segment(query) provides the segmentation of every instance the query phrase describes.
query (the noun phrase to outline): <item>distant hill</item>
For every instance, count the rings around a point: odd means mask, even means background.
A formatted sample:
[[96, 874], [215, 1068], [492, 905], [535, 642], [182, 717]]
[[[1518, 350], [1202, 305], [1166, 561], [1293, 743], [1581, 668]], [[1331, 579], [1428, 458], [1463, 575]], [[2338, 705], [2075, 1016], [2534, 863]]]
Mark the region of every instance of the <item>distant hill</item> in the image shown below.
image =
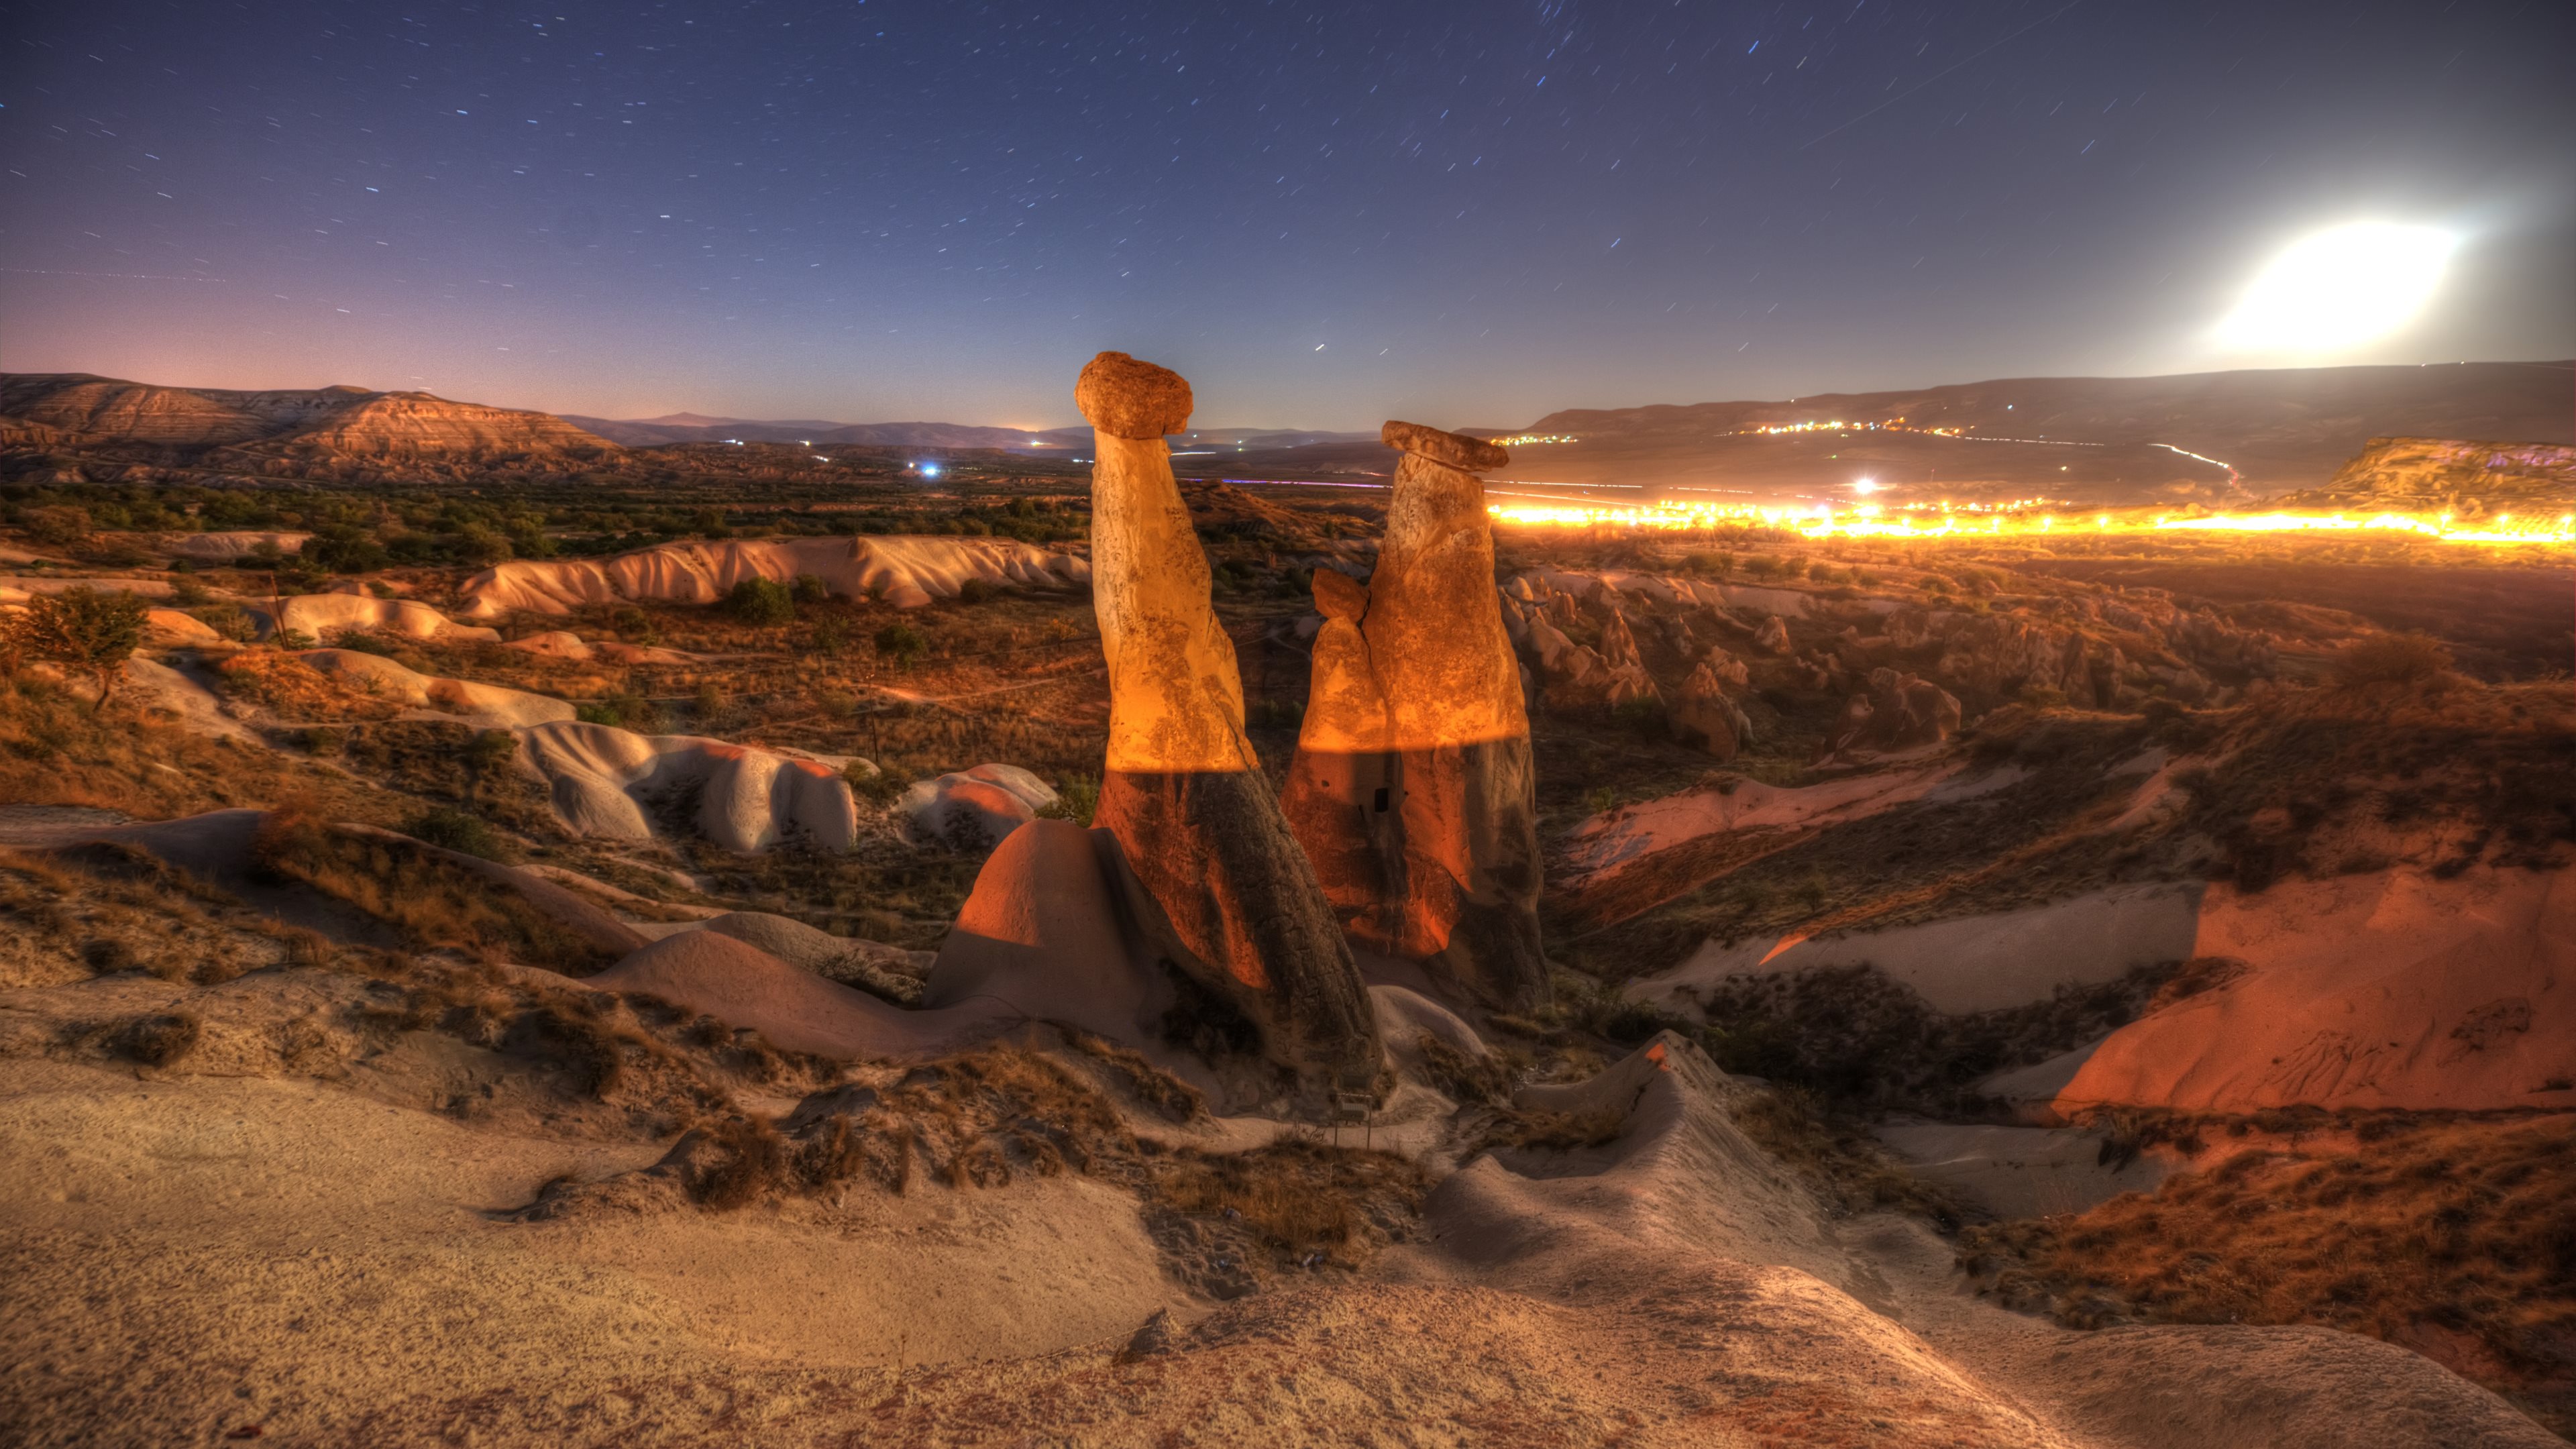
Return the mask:
[[150, 458], [197, 460], [218, 452], [255, 460], [317, 458], [325, 460], [487, 462], [566, 457], [614, 451], [614, 444], [545, 413], [451, 401], [423, 392], [377, 392], [355, 387], [261, 391], [168, 387], [76, 373], [72, 374], [0, 374], [0, 444], [117, 452]]
[[[1620, 482], [1761, 492], [1836, 489], [1865, 476], [1881, 489], [1985, 495], [2031, 490], [2104, 502], [2267, 493], [2320, 486], [2374, 438], [2408, 435], [2576, 444], [2576, 364], [2557, 362], [2266, 370], [2135, 378], [2021, 378], [1873, 393], [1551, 412], [1520, 431], [1577, 440], [1515, 447], [1508, 477], [1574, 483]], [[1890, 424], [1901, 418], [1909, 430], [1761, 433], [1758, 429], [1832, 422]], [[1957, 439], [1923, 430], [1958, 430]]]

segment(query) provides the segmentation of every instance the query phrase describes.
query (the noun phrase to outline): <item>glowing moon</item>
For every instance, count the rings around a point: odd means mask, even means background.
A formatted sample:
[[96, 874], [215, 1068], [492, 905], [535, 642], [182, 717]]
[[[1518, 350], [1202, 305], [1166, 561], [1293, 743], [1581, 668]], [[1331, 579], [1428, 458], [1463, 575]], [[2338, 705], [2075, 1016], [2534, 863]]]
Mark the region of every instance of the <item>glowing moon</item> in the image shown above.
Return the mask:
[[2341, 226], [2304, 237], [2283, 250], [2259, 272], [2218, 330], [2221, 341], [2239, 348], [2268, 351], [2326, 352], [2383, 337], [2414, 319], [2440, 283], [2456, 238], [2433, 227], [2370, 222]]

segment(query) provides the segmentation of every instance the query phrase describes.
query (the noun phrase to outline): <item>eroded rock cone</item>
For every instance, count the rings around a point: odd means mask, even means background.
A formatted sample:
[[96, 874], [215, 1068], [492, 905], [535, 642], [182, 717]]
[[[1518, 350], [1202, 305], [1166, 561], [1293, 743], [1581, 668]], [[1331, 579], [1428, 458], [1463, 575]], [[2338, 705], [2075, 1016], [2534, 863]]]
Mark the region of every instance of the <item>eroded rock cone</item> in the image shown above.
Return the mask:
[[1704, 661], [1695, 669], [1667, 707], [1669, 727], [1682, 743], [1702, 749], [1720, 761], [1732, 759], [1749, 739], [1751, 726], [1740, 708], [1727, 696], [1718, 672]]
[[1535, 910], [1540, 881], [1532, 758], [1521, 677], [1495, 595], [1493, 551], [1482, 482], [1470, 469], [1499, 466], [1507, 455], [1489, 442], [1392, 421], [1381, 436], [1401, 450], [1378, 566], [1366, 586], [1327, 570], [1316, 573], [1316, 597], [1325, 621], [1315, 641], [1312, 688], [1297, 755], [1282, 796], [1288, 819], [1351, 938], [1369, 949], [1422, 962], [1447, 985], [1499, 1007], [1526, 1007], [1544, 999], [1548, 987]]
[[1236, 656], [1211, 607], [1211, 573], [1174, 479], [1163, 436], [1184, 426], [1192, 406], [1188, 384], [1174, 373], [1116, 352], [1103, 352], [1082, 372], [1075, 399], [1095, 428], [1092, 535], [1094, 596], [1111, 688], [1110, 738], [1095, 824], [1113, 833], [1132, 878], [1123, 883], [1138, 921], [1178, 966], [1251, 1020], [1268, 1057], [1295, 1072], [1309, 1099], [1370, 1083], [1380, 1055], [1373, 1014], [1349, 948], [1245, 736]]
[[1889, 751], [1942, 742], [1956, 733], [1962, 720], [1961, 702], [1937, 685], [1910, 674], [1883, 667], [1870, 671], [1866, 692], [1851, 696], [1834, 734], [1819, 755], [1823, 759], [1849, 751]]

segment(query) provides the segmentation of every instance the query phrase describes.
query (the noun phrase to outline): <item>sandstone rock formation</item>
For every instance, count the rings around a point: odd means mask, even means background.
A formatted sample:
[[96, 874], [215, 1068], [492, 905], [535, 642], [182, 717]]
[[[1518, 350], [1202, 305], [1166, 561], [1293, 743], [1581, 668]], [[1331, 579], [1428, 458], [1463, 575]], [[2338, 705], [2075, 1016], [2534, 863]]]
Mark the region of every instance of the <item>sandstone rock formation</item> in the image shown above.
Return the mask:
[[435, 609], [409, 600], [385, 599], [340, 593], [289, 596], [278, 604], [253, 610], [265, 618], [270, 632], [294, 632], [316, 640], [326, 640], [349, 629], [362, 629], [418, 639], [498, 641], [498, 632], [489, 628], [457, 624]]
[[196, 563], [229, 563], [252, 556], [261, 544], [275, 548], [280, 556], [297, 554], [312, 535], [306, 532], [230, 530], [187, 534], [166, 538], [160, 542], [161, 549], [174, 557]]
[[459, 716], [488, 727], [515, 727], [575, 720], [576, 708], [567, 701], [549, 696], [468, 681], [422, 675], [389, 658], [352, 650], [325, 648], [303, 651], [294, 656], [303, 663], [365, 694], [411, 707]]
[[2371, 438], [2363, 452], [2344, 464], [2320, 491], [2297, 496], [2297, 501], [2409, 511], [2449, 510], [2471, 516], [2518, 508], [2542, 507], [2561, 509], [2576, 501], [2576, 447], [2538, 443], [2514, 443], [2416, 437]]
[[1067, 1022], [1121, 1041], [1151, 1040], [1152, 1018], [1170, 1005], [1172, 989], [1142, 969], [1120, 920], [1120, 908], [1105, 859], [1119, 848], [1106, 832], [1085, 829], [1068, 821], [1039, 820], [1013, 832], [986, 863], [928, 975], [922, 1005], [934, 1009], [984, 1002], [1003, 1004], [1030, 1017]]
[[[1698, 665], [1669, 703], [1666, 716], [1672, 732], [1682, 743], [1702, 749], [1720, 761], [1732, 759], [1751, 738], [1752, 724], [1728, 695], [1718, 672], [1706, 661]], [[1740, 663], [1736, 672], [1739, 686], [1743, 681]]]
[[1026, 769], [1005, 764], [987, 763], [908, 786], [896, 807], [905, 817], [910, 837], [918, 844], [938, 843], [969, 851], [989, 851], [1059, 798], [1055, 790]]
[[582, 607], [646, 600], [710, 605], [740, 582], [756, 577], [784, 583], [806, 573], [818, 577], [833, 594], [850, 598], [878, 597], [898, 607], [920, 607], [937, 598], [954, 598], [970, 578], [998, 585], [1062, 586], [1088, 580], [1090, 566], [1080, 557], [1002, 538], [872, 537], [678, 543], [648, 548], [597, 560], [510, 561], [474, 575], [461, 586], [469, 618], [492, 618], [514, 610], [564, 616]]
[[582, 723], [550, 723], [520, 730], [524, 760], [549, 786], [556, 815], [572, 834], [638, 842], [655, 839], [651, 807], [695, 805], [688, 818], [699, 834], [726, 849], [747, 855], [797, 836], [828, 849], [848, 849], [856, 840], [856, 806], [850, 789], [830, 760], [794, 752], [757, 749], [702, 737], [641, 735], [610, 726]]
[[1388, 422], [1383, 440], [1401, 449], [1378, 566], [1366, 586], [1328, 569], [1315, 573], [1315, 596], [1325, 620], [1315, 640], [1309, 704], [1282, 803], [1350, 938], [1371, 950], [1421, 962], [1449, 986], [1493, 1006], [1519, 1009], [1545, 999], [1548, 983], [1535, 914], [1540, 878], [1531, 747], [1517, 665], [1493, 588], [1493, 552], [1481, 481], [1470, 468], [1502, 466], [1504, 450], [1479, 440], [1402, 422]]
[[1890, 751], [1940, 743], [1956, 733], [1963, 717], [1959, 700], [1938, 686], [1911, 674], [1880, 666], [1869, 673], [1866, 692], [1853, 695], [1819, 759], [1857, 751]]
[[1085, 366], [1075, 399], [1095, 428], [1092, 541], [1095, 602], [1110, 679], [1111, 715], [1104, 781], [1095, 819], [1119, 843], [1133, 915], [1177, 966], [1252, 1020], [1270, 1059], [1295, 1073], [1309, 1102], [1342, 1083], [1374, 1081], [1379, 1054], [1374, 1022], [1355, 963], [1308, 860], [1292, 836], [1243, 729], [1242, 690], [1234, 650], [1211, 606], [1211, 572], [1173, 478], [1164, 436], [1185, 424], [1191, 404], [1188, 386], [1176, 373], [1107, 351]]

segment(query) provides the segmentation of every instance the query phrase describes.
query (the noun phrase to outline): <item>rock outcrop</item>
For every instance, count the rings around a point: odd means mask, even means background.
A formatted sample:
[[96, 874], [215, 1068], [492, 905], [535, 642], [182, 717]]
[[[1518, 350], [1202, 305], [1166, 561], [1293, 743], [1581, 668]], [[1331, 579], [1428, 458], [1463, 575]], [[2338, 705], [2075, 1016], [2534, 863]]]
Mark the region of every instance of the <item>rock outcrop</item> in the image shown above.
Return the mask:
[[1081, 557], [1005, 539], [869, 536], [865, 537], [679, 543], [648, 548], [597, 560], [510, 561], [469, 577], [461, 587], [469, 618], [493, 618], [515, 610], [561, 616], [587, 606], [646, 600], [695, 604], [714, 604], [745, 579], [790, 582], [800, 575], [814, 575], [831, 593], [848, 598], [878, 598], [902, 608], [957, 596], [970, 579], [996, 585], [1066, 586], [1087, 581], [1091, 569]]
[[[1701, 662], [1667, 704], [1667, 721], [1675, 738], [1722, 761], [1732, 759], [1753, 736], [1749, 719], [1727, 693], [1718, 671], [1708, 662]], [[1734, 672], [1739, 687], [1744, 680], [1740, 663]]]
[[555, 813], [572, 834], [638, 842], [655, 839], [653, 811], [666, 811], [724, 849], [749, 854], [796, 837], [830, 849], [848, 849], [856, 840], [856, 809], [851, 790], [832, 761], [795, 752], [758, 749], [703, 737], [641, 735], [611, 726], [583, 723], [549, 723], [520, 730], [524, 761], [548, 784]]
[[1036, 812], [1057, 802], [1057, 792], [1032, 773], [1017, 766], [987, 763], [908, 786], [897, 807], [906, 819], [909, 836], [918, 844], [941, 844], [973, 852], [990, 851], [1006, 837], [1035, 818]]
[[1110, 680], [1111, 716], [1103, 785], [1095, 819], [1119, 844], [1132, 916], [1174, 965], [1252, 1021], [1268, 1058], [1295, 1074], [1310, 1105], [1334, 1090], [1373, 1084], [1380, 1055], [1374, 1020], [1353, 958], [1307, 858], [1291, 834], [1244, 730], [1241, 684], [1233, 646], [1212, 610], [1210, 569], [1174, 480], [1164, 436], [1184, 426], [1192, 403], [1188, 386], [1176, 373], [1109, 351], [1085, 366], [1075, 399], [1095, 428], [1092, 540], [1094, 598]]
[[576, 706], [559, 698], [470, 681], [421, 675], [394, 660], [355, 650], [324, 648], [298, 652], [296, 659], [360, 693], [400, 705], [458, 716], [487, 727], [506, 728], [575, 720]]
[[1819, 759], [1863, 751], [1891, 751], [1941, 743], [1956, 734], [1962, 721], [1961, 701], [1937, 685], [1907, 673], [1880, 666], [1869, 673], [1866, 692], [1851, 696], [1834, 733], [1819, 755]]
[[407, 600], [378, 598], [334, 592], [289, 597], [273, 606], [254, 609], [268, 624], [268, 632], [292, 632], [324, 641], [353, 628], [417, 639], [498, 641], [499, 633], [490, 628], [457, 624], [430, 606]]
[[2533, 506], [2561, 509], [2576, 501], [2576, 447], [2539, 443], [2514, 443], [2416, 437], [2371, 438], [2363, 452], [2344, 464], [2320, 491], [2298, 496], [2298, 501], [2405, 511], [2449, 511], [2470, 516]]
[[1371, 950], [1423, 963], [1449, 987], [1495, 1007], [1526, 1008], [1548, 994], [1536, 910], [1540, 881], [1533, 764], [1519, 671], [1495, 596], [1493, 548], [1477, 469], [1503, 465], [1504, 450], [1482, 441], [1402, 422], [1388, 422], [1383, 440], [1401, 449], [1377, 568], [1365, 586], [1329, 569], [1315, 573], [1315, 593], [1324, 622], [1316, 637], [1309, 704], [1282, 805], [1349, 937]]
[[1056, 820], [1038, 820], [1012, 833], [986, 863], [928, 975], [922, 1005], [934, 1009], [984, 1002], [1005, 1005], [1029, 1017], [1066, 1022], [1123, 1041], [1151, 1041], [1153, 1019], [1171, 1004], [1172, 988], [1143, 969], [1125, 932], [1106, 859], [1119, 849], [1107, 833]]

